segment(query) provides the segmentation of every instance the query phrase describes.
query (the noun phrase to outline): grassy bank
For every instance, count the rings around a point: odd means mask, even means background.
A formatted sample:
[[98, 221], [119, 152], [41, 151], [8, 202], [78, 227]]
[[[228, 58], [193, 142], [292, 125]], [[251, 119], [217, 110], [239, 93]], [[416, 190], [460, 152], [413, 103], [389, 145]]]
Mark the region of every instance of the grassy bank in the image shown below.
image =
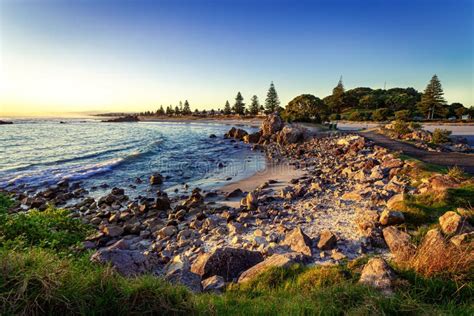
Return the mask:
[[422, 278], [410, 272], [398, 271], [405, 278], [397, 287], [394, 296], [386, 296], [373, 289], [357, 284], [359, 264], [337, 267], [318, 267], [306, 268], [296, 265], [288, 269], [274, 268], [248, 284], [232, 286], [223, 294], [192, 294], [183, 287], [173, 286], [156, 277], [144, 276], [133, 278], [122, 277], [108, 267], [94, 265], [88, 261], [87, 255], [73, 258], [64, 258], [57, 255], [51, 250], [32, 248], [27, 251], [0, 250], [0, 314], [93, 314], [97, 315], [114, 314], [120, 315], [133, 314], [173, 314], [266, 315], [275, 314], [284, 315], [317, 314], [330, 315], [353, 314], [361, 315], [374, 314], [384, 314], [469, 315], [473, 313], [473, 283], [467, 283], [461, 287], [448, 280]]

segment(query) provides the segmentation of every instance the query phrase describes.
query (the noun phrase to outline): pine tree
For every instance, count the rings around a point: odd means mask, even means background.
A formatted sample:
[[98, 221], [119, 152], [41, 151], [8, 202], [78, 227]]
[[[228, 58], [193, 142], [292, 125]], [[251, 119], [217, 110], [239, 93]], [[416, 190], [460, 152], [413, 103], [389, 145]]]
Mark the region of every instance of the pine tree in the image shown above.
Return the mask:
[[332, 94], [328, 101], [329, 104], [328, 104], [330, 108], [333, 113], [341, 113], [344, 107], [344, 95], [345, 91], [342, 80], [342, 75], [336, 87], [333, 89]]
[[446, 114], [446, 110], [443, 105], [446, 105], [446, 101], [443, 96], [444, 94], [441, 83], [436, 74], [435, 73], [425, 89], [420, 101], [418, 105], [420, 111], [426, 115], [427, 119], [432, 119], [436, 116], [443, 116]]
[[227, 100], [225, 105], [224, 107], [223, 114], [227, 115], [231, 114], [231, 107], [229, 101]]
[[174, 112], [171, 106], [171, 105], [167, 107], [166, 111], [166, 115], [171, 116], [175, 113]]
[[165, 114], [165, 110], [164, 109], [162, 104], [157, 112], [157, 115], [164, 115]]
[[272, 113], [276, 111], [278, 111], [280, 103], [275, 87], [273, 81], [272, 81], [270, 85], [269, 89], [267, 93], [267, 97], [265, 101], [265, 106], [267, 114], [268, 113]]
[[238, 92], [237, 97], [236, 95], [235, 102], [233, 108], [233, 109], [236, 114], [243, 115], [245, 112], [245, 103], [243, 103], [243, 99], [244, 100], [240, 92]]
[[183, 115], [188, 115], [192, 113], [190, 107], [188, 100], [185, 100], [184, 106], [182, 112]]
[[251, 99], [251, 104], [249, 108], [249, 113], [252, 115], [257, 115], [259, 113], [260, 107], [259, 101], [257, 96], [255, 94]]
[[181, 113], [181, 111], [179, 107], [177, 106], [175, 106], [174, 114], [176, 115], [180, 115]]

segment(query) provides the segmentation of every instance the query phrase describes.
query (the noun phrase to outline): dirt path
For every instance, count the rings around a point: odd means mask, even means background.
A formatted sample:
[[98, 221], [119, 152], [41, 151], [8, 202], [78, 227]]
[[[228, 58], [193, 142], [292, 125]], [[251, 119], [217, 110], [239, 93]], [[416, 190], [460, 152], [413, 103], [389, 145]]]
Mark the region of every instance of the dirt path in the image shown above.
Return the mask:
[[356, 132], [359, 134], [376, 143], [376, 144], [394, 151], [400, 151], [407, 155], [408, 155], [427, 163], [431, 163], [444, 166], [457, 166], [462, 168], [467, 172], [474, 175], [474, 154], [469, 154], [449, 152], [431, 152], [420, 149], [412, 145], [401, 142], [391, 139], [389, 137], [370, 131], [366, 132]]

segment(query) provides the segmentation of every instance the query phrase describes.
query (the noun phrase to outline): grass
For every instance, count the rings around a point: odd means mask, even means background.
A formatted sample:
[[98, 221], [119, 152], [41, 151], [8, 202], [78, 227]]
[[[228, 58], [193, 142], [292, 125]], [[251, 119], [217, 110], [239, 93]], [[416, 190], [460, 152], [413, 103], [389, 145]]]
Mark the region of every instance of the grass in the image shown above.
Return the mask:
[[386, 314], [468, 315], [473, 313], [473, 284], [457, 285], [452, 281], [433, 278], [427, 279], [408, 271], [397, 271], [406, 281], [398, 283], [393, 296], [386, 296], [371, 288], [357, 284], [359, 265], [326, 267], [304, 267], [297, 265], [290, 268], [273, 268], [246, 284], [230, 286], [224, 294], [194, 294], [182, 287], [171, 285], [156, 277], [146, 276], [131, 278], [122, 277], [106, 266], [91, 264], [86, 256], [72, 259], [57, 256], [51, 249], [33, 248], [26, 252], [15, 250], [0, 250], [0, 314], [49, 314], [122, 315], [134, 314], [187, 315], [361, 315]]

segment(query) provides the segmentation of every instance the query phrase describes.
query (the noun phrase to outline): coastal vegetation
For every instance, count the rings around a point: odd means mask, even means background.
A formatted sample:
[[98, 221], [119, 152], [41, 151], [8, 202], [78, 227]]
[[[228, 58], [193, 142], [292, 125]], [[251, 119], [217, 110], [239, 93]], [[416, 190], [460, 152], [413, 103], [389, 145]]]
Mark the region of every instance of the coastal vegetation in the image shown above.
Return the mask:
[[174, 110], [170, 104], [165, 111], [162, 106], [156, 111], [148, 111], [139, 114], [145, 116], [185, 116], [189, 115], [204, 116], [229, 115], [249, 116], [262, 115], [277, 112], [281, 113], [283, 117], [289, 121], [317, 122], [333, 120], [366, 121], [381, 121], [398, 120], [402, 121], [443, 120], [447, 119], [468, 120], [474, 118], [474, 106], [469, 108], [458, 102], [448, 104], [445, 99], [441, 83], [437, 75], [433, 76], [422, 93], [411, 87], [406, 88], [374, 89], [367, 87], [359, 87], [346, 90], [341, 77], [339, 81], [333, 90], [331, 95], [320, 98], [311, 94], [305, 94], [297, 96], [290, 101], [284, 108], [280, 106], [280, 102], [274, 83], [270, 84], [264, 106], [260, 106], [254, 95], [249, 106], [244, 105], [242, 93], [238, 92], [233, 107], [227, 101], [222, 109], [200, 110], [196, 109], [191, 113], [189, 102], [185, 101], [185, 106], [176, 106]]

